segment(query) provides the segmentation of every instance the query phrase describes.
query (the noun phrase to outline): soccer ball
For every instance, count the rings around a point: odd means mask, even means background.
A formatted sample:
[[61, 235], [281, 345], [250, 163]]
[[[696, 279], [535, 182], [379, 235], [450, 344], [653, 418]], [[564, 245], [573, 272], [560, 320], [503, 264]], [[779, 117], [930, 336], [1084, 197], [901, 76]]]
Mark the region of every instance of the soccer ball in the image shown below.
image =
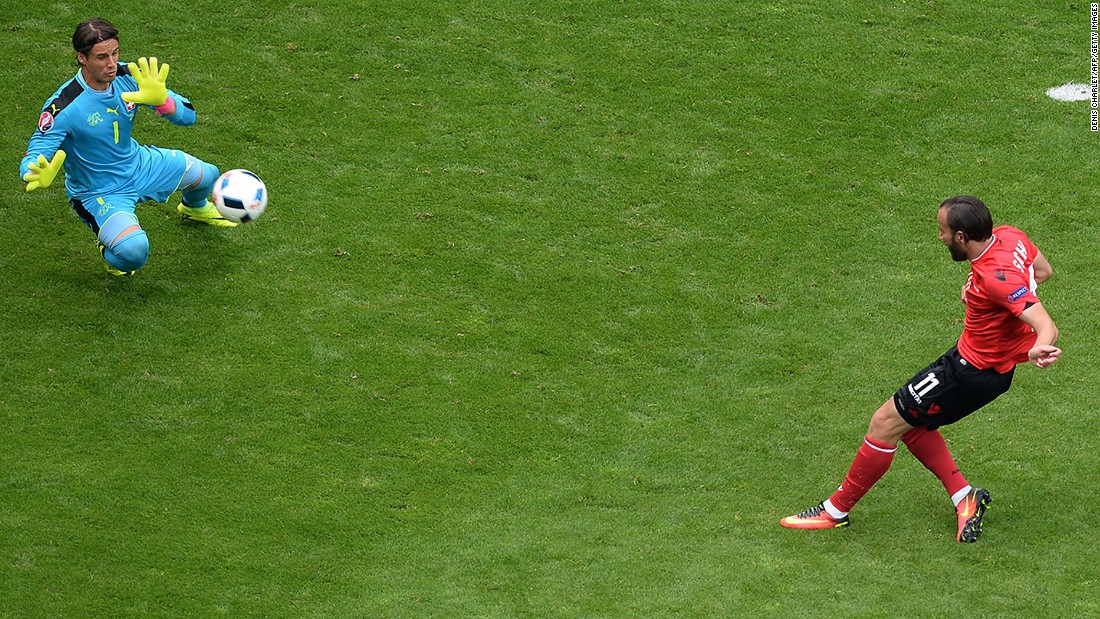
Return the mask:
[[216, 181], [212, 190], [212, 195], [216, 207], [222, 216], [231, 221], [239, 223], [246, 223], [257, 220], [264, 212], [268, 199], [268, 193], [264, 183], [255, 173], [242, 169], [233, 169], [222, 174]]

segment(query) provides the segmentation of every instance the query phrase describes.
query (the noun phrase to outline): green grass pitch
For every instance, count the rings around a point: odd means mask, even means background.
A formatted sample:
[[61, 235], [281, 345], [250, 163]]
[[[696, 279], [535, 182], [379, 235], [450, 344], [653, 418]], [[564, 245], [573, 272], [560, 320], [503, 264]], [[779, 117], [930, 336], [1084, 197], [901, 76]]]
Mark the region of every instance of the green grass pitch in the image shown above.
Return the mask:
[[[146, 7], [112, 0], [97, 3], [7, 4], [0, 11], [7, 84], [0, 92], [7, 183], [0, 187], [0, 617], [1083, 617], [1100, 615], [1095, 390], [1100, 368], [1097, 135], [1089, 130], [1089, 104], [1053, 102], [1046, 88], [1090, 79], [1088, 3], [830, 2], [579, 1], [246, 3], [199, 0]], [[781, 529], [777, 520], [825, 498], [845, 474], [872, 411], [903, 381], [950, 346], [962, 327], [958, 291], [966, 275], [936, 238], [935, 206], [959, 192], [986, 199], [997, 221], [1025, 228], [1055, 267], [1040, 294], [1061, 329], [1065, 357], [1049, 371], [1022, 366], [1008, 395], [944, 433], [965, 474], [995, 496], [979, 544], [956, 545], [952, 507], [938, 481], [901, 448], [892, 469], [856, 509], [849, 530], [806, 533]], [[182, 224], [170, 203], [137, 210], [153, 244], [149, 264], [131, 281], [110, 278], [59, 185], [27, 195], [15, 174], [42, 103], [76, 69], [69, 41], [76, 23], [98, 14], [120, 27], [123, 59], [154, 55], [172, 65], [168, 86], [194, 100], [200, 123], [180, 129], [144, 113], [135, 132], [140, 142], [182, 149], [223, 168], [248, 167], [266, 180], [272, 197], [263, 220], [233, 231]]]

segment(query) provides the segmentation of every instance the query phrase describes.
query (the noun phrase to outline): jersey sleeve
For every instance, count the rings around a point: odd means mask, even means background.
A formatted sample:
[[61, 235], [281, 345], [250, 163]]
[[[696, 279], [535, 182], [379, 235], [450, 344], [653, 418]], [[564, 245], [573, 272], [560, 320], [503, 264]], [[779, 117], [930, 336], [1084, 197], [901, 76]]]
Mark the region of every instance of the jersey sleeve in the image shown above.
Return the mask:
[[1031, 304], [1040, 302], [1031, 284], [1030, 265], [1027, 273], [1015, 270], [1005, 271], [1006, 277], [1003, 282], [995, 278], [991, 281], [986, 282], [988, 297], [994, 304], [1004, 307], [1017, 317]]
[[173, 124], [181, 126], [190, 126], [195, 124], [197, 120], [197, 115], [195, 109], [189, 99], [168, 89], [168, 96], [175, 100], [175, 111], [171, 114], [162, 115], [163, 117]]
[[28, 147], [20, 164], [19, 177], [21, 181], [24, 175], [30, 171], [29, 165], [37, 160], [39, 155], [43, 155], [48, 159], [52, 159], [66, 137], [67, 133], [63, 111], [59, 111], [55, 117], [48, 104], [41, 112], [37, 126], [29, 141]]

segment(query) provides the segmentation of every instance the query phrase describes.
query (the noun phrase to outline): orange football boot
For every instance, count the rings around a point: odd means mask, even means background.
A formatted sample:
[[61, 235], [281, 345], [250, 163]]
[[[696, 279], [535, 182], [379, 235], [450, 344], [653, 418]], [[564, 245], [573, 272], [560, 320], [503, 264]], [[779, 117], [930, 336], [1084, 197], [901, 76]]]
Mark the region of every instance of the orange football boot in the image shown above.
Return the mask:
[[833, 517], [825, 510], [822, 502], [816, 506], [808, 509], [798, 514], [783, 518], [780, 522], [781, 526], [790, 528], [811, 530], [844, 527], [850, 524], [848, 515], [838, 519]]
[[958, 522], [957, 542], [972, 543], [978, 540], [981, 533], [982, 520], [988, 505], [991, 501], [990, 493], [985, 488], [973, 488], [956, 507]]

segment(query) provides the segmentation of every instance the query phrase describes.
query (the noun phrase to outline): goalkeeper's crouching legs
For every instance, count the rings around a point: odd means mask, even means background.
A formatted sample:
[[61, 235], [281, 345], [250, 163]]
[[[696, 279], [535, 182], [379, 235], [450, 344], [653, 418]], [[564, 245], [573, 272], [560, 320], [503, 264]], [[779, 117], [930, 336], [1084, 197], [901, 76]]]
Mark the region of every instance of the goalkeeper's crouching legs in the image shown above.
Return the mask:
[[148, 237], [132, 213], [122, 212], [114, 215], [105, 222], [99, 233], [99, 241], [103, 258], [109, 267], [124, 274], [130, 274], [143, 266], [147, 261], [150, 249]]

